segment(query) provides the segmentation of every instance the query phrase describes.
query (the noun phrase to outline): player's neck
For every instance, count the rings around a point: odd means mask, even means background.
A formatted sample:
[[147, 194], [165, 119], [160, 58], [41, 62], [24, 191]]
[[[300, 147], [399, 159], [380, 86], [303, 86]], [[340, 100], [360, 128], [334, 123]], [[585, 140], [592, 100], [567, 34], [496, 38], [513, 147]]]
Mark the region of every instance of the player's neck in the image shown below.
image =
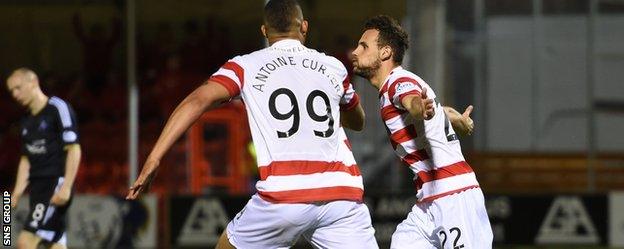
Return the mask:
[[383, 85], [386, 78], [389, 76], [393, 69], [394, 69], [399, 66], [392, 63], [382, 63], [377, 71], [377, 72], [370, 80], [373, 85], [379, 90]]
[[303, 44], [305, 38], [299, 33], [293, 32], [290, 32], [286, 33], [276, 33], [268, 36], [268, 40], [269, 46], [270, 46], [276, 42], [283, 40], [289, 39], [293, 40], [297, 40], [301, 42]]
[[42, 92], [38, 92], [35, 96], [33, 100], [31, 102], [29, 106], [30, 111], [32, 115], [36, 115], [37, 114], [42, 110], [43, 110], [45, 106], [46, 106], [48, 101], [48, 97], [44, 94]]

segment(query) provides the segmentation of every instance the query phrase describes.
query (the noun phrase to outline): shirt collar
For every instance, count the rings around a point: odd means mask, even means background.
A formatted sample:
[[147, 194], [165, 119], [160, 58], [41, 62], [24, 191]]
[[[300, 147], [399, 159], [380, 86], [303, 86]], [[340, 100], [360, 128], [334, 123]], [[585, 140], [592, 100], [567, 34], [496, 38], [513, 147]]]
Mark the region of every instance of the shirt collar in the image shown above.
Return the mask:
[[400, 66], [395, 67], [386, 78], [383, 83], [379, 89], [379, 92], [381, 92], [385, 85], [389, 83], [390, 82], [388, 82], [393, 73], [395, 73], [395, 71], [401, 70], [403, 69], [402, 66], [398, 65]]
[[301, 42], [299, 40], [293, 39], [283, 39], [274, 43], [269, 47], [273, 48], [282, 49], [287, 49], [295, 47], [301, 47], [303, 46]]

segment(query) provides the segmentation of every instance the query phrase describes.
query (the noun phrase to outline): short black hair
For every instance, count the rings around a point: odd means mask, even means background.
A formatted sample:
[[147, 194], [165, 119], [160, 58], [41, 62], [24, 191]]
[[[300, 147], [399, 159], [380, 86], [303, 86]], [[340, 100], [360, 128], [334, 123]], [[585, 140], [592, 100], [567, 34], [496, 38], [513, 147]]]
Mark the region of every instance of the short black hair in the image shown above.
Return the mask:
[[408, 49], [409, 45], [408, 35], [395, 19], [385, 15], [377, 15], [367, 20], [365, 24], [364, 31], [372, 29], [378, 30], [379, 32], [378, 38], [377, 42], [379, 47], [390, 46], [393, 51], [393, 61], [398, 64], [401, 64], [406, 50]]
[[264, 18], [265, 24], [275, 31], [280, 33], [284, 33], [289, 32], [294, 23], [292, 22], [299, 17], [300, 5], [296, 0], [271, 0], [265, 5], [264, 10]]

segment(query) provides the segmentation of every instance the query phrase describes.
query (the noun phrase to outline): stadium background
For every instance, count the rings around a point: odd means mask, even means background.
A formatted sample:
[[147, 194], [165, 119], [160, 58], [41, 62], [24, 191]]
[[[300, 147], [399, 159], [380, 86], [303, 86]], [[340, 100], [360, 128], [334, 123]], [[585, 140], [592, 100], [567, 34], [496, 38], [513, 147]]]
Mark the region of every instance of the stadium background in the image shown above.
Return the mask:
[[[488, 210], [495, 235], [495, 248], [585, 248], [624, 247], [624, 193], [624, 145], [624, 89], [624, 0], [472, 0], [468, 1], [436, 0], [300, 0], [311, 28], [307, 44], [349, 63], [347, 53], [358, 41], [364, 19], [377, 14], [387, 14], [401, 20], [410, 34], [411, 45], [404, 65], [419, 74], [435, 88], [445, 104], [461, 109], [473, 103], [476, 131], [472, 137], [462, 138], [462, 147], [486, 194]], [[77, 196], [70, 215], [70, 248], [137, 248], [204, 247], [212, 245], [229, 219], [243, 206], [252, 190], [256, 174], [243, 107], [235, 102], [204, 116], [167, 155], [151, 195], [136, 203], [121, 200], [127, 188], [134, 159], [141, 165], [170, 112], [181, 99], [230, 57], [265, 46], [259, 30], [263, 1], [235, 0], [113, 0], [4, 0], [0, 4], [0, 73], [4, 81], [12, 69], [27, 65], [38, 73], [45, 93], [65, 98], [77, 111], [84, 155], [75, 188]], [[377, 114], [376, 92], [362, 78], [353, 78], [367, 114], [367, 126], [362, 133], [349, 133], [355, 156], [363, 171], [367, 198], [381, 247], [387, 247], [390, 235], [414, 202], [410, 172], [394, 158]], [[18, 121], [22, 112], [6, 91], [0, 91], [0, 190], [12, 190], [19, 154]], [[14, 215], [19, 221], [24, 215], [24, 203]], [[130, 107], [137, 95], [138, 115]], [[132, 141], [136, 141], [137, 155], [130, 153]]]

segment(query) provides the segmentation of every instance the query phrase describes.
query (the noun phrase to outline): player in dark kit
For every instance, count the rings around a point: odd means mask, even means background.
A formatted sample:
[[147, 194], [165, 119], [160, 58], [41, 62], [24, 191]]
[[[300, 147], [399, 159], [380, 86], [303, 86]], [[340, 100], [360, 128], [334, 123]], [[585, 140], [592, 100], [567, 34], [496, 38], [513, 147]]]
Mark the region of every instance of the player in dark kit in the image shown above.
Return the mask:
[[21, 68], [14, 71], [7, 80], [7, 87], [13, 98], [21, 105], [28, 109], [28, 113], [21, 122], [22, 154], [20, 159], [17, 177], [11, 203], [14, 209], [26, 188], [30, 185], [30, 209], [26, 223], [18, 238], [18, 248], [36, 248], [42, 242], [52, 248], [66, 248], [66, 213], [71, 202], [71, 192], [81, 156], [81, 149], [79, 144], [76, 118], [73, 110], [66, 102], [57, 97], [47, 97], [40, 88], [36, 74], [29, 69]]

